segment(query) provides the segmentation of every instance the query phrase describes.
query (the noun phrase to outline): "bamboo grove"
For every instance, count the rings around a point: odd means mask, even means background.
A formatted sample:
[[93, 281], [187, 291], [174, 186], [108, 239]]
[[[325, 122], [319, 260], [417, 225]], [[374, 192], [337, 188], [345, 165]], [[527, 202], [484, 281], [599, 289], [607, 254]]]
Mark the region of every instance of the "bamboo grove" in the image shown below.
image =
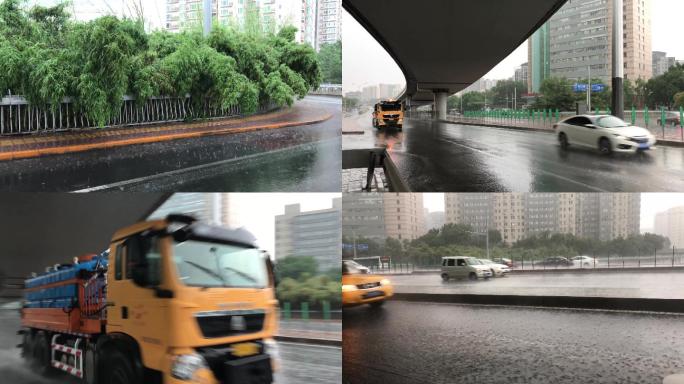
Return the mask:
[[296, 28], [287, 26], [270, 33], [217, 25], [205, 39], [198, 27], [179, 33], [163, 31], [146, 32], [142, 20], [122, 19], [112, 16], [105, 16], [86, 22], [72, 20], [65, 4], [49, 7], [24, 8], [21, 0], [3, 0], [0, 4], [0, 95], [21, 95], [33, 106], [48, 106], [54, 110], [67, 97], [91, 120], [102, 126], [120, 112], [124, 96], [131, 96], [138, 105], [157, 96], [181, 97], [190, 96], [191, 104], [206, 103], [222, 108], [238, 106], [243, 113], [255, 112], [260, 105], [291, 105], [296, 98], [304, 97], [310, 89], [318, 87], [321, 76], [316, 52], [309, 46], [295, 42]]

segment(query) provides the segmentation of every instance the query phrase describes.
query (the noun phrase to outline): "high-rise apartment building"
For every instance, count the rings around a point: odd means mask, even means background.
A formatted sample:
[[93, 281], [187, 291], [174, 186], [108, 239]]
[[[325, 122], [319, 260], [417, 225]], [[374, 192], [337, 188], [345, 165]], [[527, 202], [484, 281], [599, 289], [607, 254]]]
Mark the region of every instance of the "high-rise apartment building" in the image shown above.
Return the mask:
[[516, 68], [515, 72], [514, 79], [517, 82], [521, 82], [525, 84], [527, 84], [529, 75], [528, 70], [528, 63], [522, 63], [520, 67]]
[[193, 216], [201, 221], [232, 228], [237, 228], [243, 225], [241, 218], [241, 208], [235, 201], [230, 193], [176, 193], [161, 205], [150, 217], [152, 219], [158, 219], [163, 218], [172, 213], [181, 214], [187, 214]]
[[320, 49], [321, 45], [326, 44], [334, 43], [341, 40], [342, 32], [342, 22], [341, 24], [342, 16], [342, 0], [316, 0], [318, 4], [317, 9], [316, 26], [315, 49]]
[[470, 224], [474, 232], [485, 233], [487, 229], [499, 231], [505, 243], [510, 244], [530, 236], [541, 233], [563, 233], [600, 240], [610, 240], [621, 237], [626, 237], [639, 233], [640, 194], [630, 194], [552, 193], [535, 193], [527, 194], [505, 193], [445, 194], [446, 223]]
[[674, 66], [678, 63], [675, 57], [668, 57], [666, 52], [656, 51], [652, 51], [652, 64], [653, 76], [659, 76], [665, 74], [670, 68]]
[[684, 248], [684, 206], [679, 206], [656, 214], [654, 222], [654, 230], [656, 234], [670, 238], [671, 245], [677, 248]]
[[284, 214], [275, 217], [275, 260], [293, 256], [311, 256], [317, 261], [319, 270], [324, 271], [339, 266], [341, 258], [341, 218], [342, 202], [340, 197], [332, 200], [332, 208], [312, 211], [302, 211], [299, 204], [286, 205]]
[[[562, 77], [574, 80], [587, 79], [591, 70], [591, 78], [599, 78], [606, 84], [611, 84], [612, 68], [613, 0], [569, 0], [554, 16], [529, 39], [528, 46], [529, 72], [528, 89], [529, 93], [538, 93], [544, 79], [550, 77]], [[624, 0], [624, 60], [625, 78], [633, 81], [640, 78], [647, 80], [652, 77], [651, 37], [651, 9], [650, 0]]]
[[400, 240], [412, 240], [426, 234], [423, 201], [422, 193], [367, 193], [365, 194], [344, 194], [343, 199], [344, 209], [342, 219], [344, 235], [348, 237], [357, 237], [369, 238], [382, 242], [388, 237]]
[[428, 231], [432, 229], [439, 229], [443, 227], [445, 223], [445, 212], [441, 211], [429, 212], [427, 208], [425, 208], [425, 230]]
[[[212, 16], [214, 21], [222, 24], [243, 25], [250, 12], [257, 12], [261, 22], [265, 29], [275, 31], [286, 25], [292, 25], [297, 27], [296, 41], [303, 43], [307, 43], [314, 47], [317, 43], [317, 35], [316, 28], [318, 21], [319, 1], [325, 0], [212, 0]], [[166, 0], [166, 30], [177, 32], [194, 25], [199, 25], [202, 21], [204, 0]]]

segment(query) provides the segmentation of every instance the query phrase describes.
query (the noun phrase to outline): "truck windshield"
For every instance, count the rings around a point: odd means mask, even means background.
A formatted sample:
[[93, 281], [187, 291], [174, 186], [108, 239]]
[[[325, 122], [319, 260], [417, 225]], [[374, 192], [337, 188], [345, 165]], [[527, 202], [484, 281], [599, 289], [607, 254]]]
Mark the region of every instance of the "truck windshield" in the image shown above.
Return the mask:
[[174, 261], [181, 281], [187, 286], [214, 287], [266, 288], [268, 282], [268, 271], [264, 259], [257, 249], [193, 240], [189, 240], [179, 243], [175, 243], [174, 250]]
[[382, 111], [400, 111], [401, 109], [401, 104], [397, 103], [384, 103], [380, 105]]

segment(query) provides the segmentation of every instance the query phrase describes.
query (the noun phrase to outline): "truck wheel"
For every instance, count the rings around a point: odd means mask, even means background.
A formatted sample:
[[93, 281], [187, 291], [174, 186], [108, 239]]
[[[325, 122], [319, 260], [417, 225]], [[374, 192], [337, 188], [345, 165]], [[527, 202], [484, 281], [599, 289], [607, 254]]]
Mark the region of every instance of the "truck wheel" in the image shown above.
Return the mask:
[[32, 360], [33, 350], [33, 342], [34, 344], [33, 335], [27, 329], [23, 335], [23, 339], [21, 353], [22, 356], [26, 362], [30, 362]]
[[140, 384], [140, 381], [135, 372], [130, 361], [127, 357], [117, 350], [112, 350], [105, 352], [103, 361], [101, 359], [100, 371], [101, 373], [99, 383], [106, 384]]
[[33, 338], [32, 357], [32, 369], [41, 375], [46, 376], [54, 375], [57, 371], [51, 364], [51, 355], [50, 346], [45, 333], [41, 331]]

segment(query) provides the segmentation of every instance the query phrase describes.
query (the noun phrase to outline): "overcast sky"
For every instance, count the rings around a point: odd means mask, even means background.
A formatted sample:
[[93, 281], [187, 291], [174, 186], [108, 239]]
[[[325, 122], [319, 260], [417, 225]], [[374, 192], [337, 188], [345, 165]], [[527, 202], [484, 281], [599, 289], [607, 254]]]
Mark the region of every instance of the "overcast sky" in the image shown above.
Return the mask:
[[[397, 83], [404, 84], [404, 78], [401, 72], [392, 59], [368, 33], [345, 10], [343, 20], [343, 79], [345, 92], [356, 90], [370, 84], [387, 83]], [[681, 25], [684, 14], [684, 0], [651, 0], [652, 8], [652, 42], [654, 51], [665, 51], [670, 56], [674, 56], [680, 59], [684, 59], [684, 45], [681, 38]], [[497, 79], [504, 79], [513, 77], [515, 68], [528, 61], [526, 42], [516, 50], [488, 73], [484, 78]]]
[[[643, 193], [641, 201], [641, 231], [653, 231], [654, 219], [656, 213], [661, 212], [673, 207], [684, 206], [684, 193]], [[424, 206], [431, 212], [440, 211], [444, 211], [444, 193], [423, 193]]]

